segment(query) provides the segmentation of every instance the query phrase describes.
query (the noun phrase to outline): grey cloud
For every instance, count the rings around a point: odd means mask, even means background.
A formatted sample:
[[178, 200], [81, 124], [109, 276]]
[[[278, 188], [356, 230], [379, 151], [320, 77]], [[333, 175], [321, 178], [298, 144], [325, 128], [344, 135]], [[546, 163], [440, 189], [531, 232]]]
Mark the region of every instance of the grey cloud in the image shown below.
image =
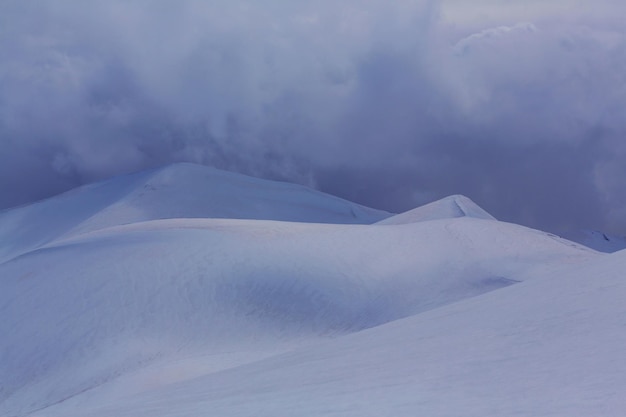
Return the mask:
[[0, 8], [0, 208], [23, 203], [108, 176], [177, 161], [191, 161], [268, 178], [300, 182], [376, 207], [398, 212], [454, 192], [466, 194], [500, 218], [550, 230], [584, 227], [608, 228], [626, 234], [624, 215], [626, 104], [626, 31], [614, 22], [621, 6], [607, 1], [587, 21], [579, 15], [533, 14], [533, 22], [476, 25], [453, 25], [441, 18], [438, 2], [326, 1], [198, 1], [80, 2], [61, 0], [34, 7], [24, 2], [6, 1]]

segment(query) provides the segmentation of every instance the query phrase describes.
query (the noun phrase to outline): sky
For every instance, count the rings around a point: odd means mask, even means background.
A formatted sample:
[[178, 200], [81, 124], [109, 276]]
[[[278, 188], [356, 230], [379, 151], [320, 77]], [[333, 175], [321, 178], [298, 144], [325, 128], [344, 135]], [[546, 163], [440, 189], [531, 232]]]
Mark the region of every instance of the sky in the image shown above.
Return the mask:
[[254, 0], [117, 0], [99, 1], [57, 0], [46, 2], [3, 0], [0, 4], [0, 209], [35, 201], [93, 181], [174, 162], [194, 162], [264, 178], [296, 182], [376, 208], [400, 212], [452, 194], [465, 194], [499, 219], [555, 232], [588, 227], [626, 236], [626, 24], [626, 3], [621, 0], [440, 0]]

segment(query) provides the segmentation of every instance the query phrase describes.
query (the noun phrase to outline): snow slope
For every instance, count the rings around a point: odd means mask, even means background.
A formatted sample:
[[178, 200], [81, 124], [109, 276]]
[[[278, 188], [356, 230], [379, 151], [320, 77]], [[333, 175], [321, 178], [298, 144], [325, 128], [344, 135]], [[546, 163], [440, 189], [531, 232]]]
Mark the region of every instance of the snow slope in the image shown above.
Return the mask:
[[396, 225], [449, 218], [466, 217], [495, 220], [496, 219], [467, 197], [460, 195], [453, 195], [400, 214], [379, 221], [378, 224]]
[[626, 251], [605, 255], [553, 235], [496, 220], [466, 197], [455, 196], [394, 216], [294, 185], [259, 180], [191, 164], [179, 164], [90, 185], [32, 205], [0, 212], [0, 415], [13, 417], [272, 416], [623, 416], [626, 409], [626, 332]]
[[[602, 255], [551, 235], [507, 223], [465, 217], [401, 225], [333, 225], [244, 220], [196, 219], [163, 220], [113, 227], [64, 239], [0, 265], [0, 345], [0, 415], [22, 416], [41, 409], [40, 415], [95, 415], [81, 408], [111, 404], [131, 393], [155, 388], [196, 377], [200, 373], [219, 375], [242, 364], [330, 337], [337, 338], [432, 309], [536, 277], [550, 276], [564, 265], [581, 265]], [[187, 408], [176, 398], [169, 413], [164, 405], [160, 415], [177, 415], [181, 406], [189, 411], [180, 415], [198, 415], [199, 409]], [[261, 383], [239, 393], [250, 401], [262, 390], [262, 374], [250, 379]], [[142, 415], [136, 408], [103, 415]], [[223, 410], [209, 415], [231, 415], [222, 401]], [[157, 412], [149, 407], [141, 410], [146, 416]], [[237, 388], [227, 385], [227, 398]], [[277, 415], [293, 415], [283, 408]]]
[[563, 237], [574, 242], [584, 245], [600, 252], [611, 253], [626, 249], [626, 237], [622, 236], [616, 236], [593, 230], [579, 230], [577, 231], [573, 231], [563, 234]]
[[584, 266], [565, 266], [549, 276], [528, 281], [384, 325], [240, 366], [152, 390], [105, 405], [95, 403], [80, 409], [62, 405], [35, 416], [79, 416], [188, 417], [202, 415], [231, 416], [314, 416], [371, 417], [388, 416], [471, 417], [498, 416], [535, 417], [539, 416], [586, 417], [592, 416], [621, 417], [626, 411], [626, 335], [625, 329], [626, 305], [626, 251], [602, 256]]
[[81, 187], [37, 203], [6, 210], [0, 211], [0, 263], [50, 242], [67, 233], [75, 227], [88, 220], [104, 208], [123, 198], [134, 189], [141, 188], [150, 177], [153, 172], [143, 172]]
[[158, 219], [177, 218], [224, 218], [259, 219], [327, 223], [370, 224], [391, 215], [388, 213], [372, 209], [298, 185], [264, 180], [194, 164], [180, 163], [149, 171], [123, 176], [81, 187], [61, 195], [26, 206], [0, 212], [0, 263], [41, 246], [63, 236], [69, 236], [117, 225]]

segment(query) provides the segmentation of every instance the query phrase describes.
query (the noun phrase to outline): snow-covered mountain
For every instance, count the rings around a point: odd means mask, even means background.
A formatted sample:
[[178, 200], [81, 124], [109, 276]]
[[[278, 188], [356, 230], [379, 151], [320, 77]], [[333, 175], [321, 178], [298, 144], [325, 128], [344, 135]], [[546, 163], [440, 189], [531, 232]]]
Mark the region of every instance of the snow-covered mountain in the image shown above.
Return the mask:
[[464, 196], [454, 196], [395, 217], [297, 186], [260, 180], [191, 165], [177, 165], [86, 186], [56, 198], [2, 213], [3, 246], [14, 251], [0, 267], [0, 415], [46, 417], [97, 416], [353, 416], [618, 415], [626, 404], [619, 393], [626, 388], [621, 320], [626, 289], [624, 252], [608, 256], [544, 232], [497, 221]]
[[495, 220], [496, 219], [467, 197], [460, 195], [453, 195], [400, 214], [386, 218], [378, 222], [378, 224], [403, 224], [420, 222], [447, 218], [470, 217], [474, 218]]
[[303, 222], [369, 224], [390, 216], [390, 213], [372, 209], [295, 184], [263, 180], [190, 163], [179, 163], [162, 168], [119, 177], [78, 188], [64, 194], [29, 205], [0, 212], [0, 263], [60, 238], [117, 225], [158, 219], [179, 218], [214, 218], [259, 219]]

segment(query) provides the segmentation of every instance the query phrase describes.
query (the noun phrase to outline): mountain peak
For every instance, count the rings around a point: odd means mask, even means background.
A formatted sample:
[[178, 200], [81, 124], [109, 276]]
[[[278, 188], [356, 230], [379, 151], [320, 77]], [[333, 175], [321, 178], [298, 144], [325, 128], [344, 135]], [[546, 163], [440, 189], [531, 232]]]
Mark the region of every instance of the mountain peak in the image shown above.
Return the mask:
[[125, 224], [161, 219], [186, 218], [212, 218], [255, 219], [317, 223], [371, 224], [391, 215], [389, 213], [369, 208], [301, 185], [261, 179], [192, 163], [175, 163], [158, 168], [117, 177], [79, 187], [63, 194], [22, 207], [0, 212], [0, 262], [7, 260], [51, 242], [56, 239]]
[[416, 208], [389, 218], [382, 220], [376, 224], [396, 225], [421, 222], [426, 221], [450, 218], [468, 217], [482, 219], [495, 220], [495, 218], [479, 206], [469, 198], [462, 195], [458, 194], [449, 196], [431, 203]]

